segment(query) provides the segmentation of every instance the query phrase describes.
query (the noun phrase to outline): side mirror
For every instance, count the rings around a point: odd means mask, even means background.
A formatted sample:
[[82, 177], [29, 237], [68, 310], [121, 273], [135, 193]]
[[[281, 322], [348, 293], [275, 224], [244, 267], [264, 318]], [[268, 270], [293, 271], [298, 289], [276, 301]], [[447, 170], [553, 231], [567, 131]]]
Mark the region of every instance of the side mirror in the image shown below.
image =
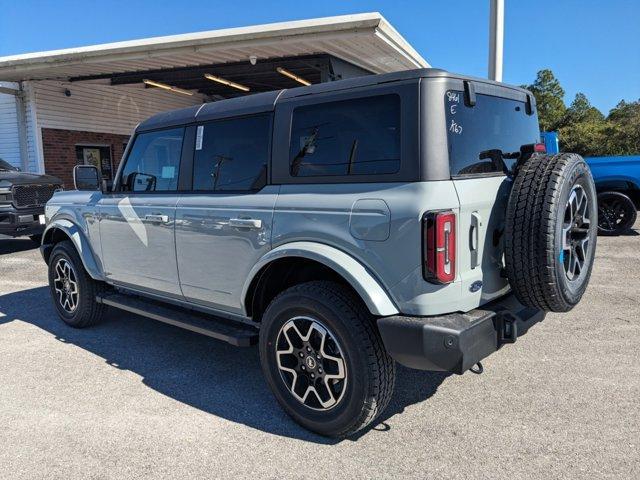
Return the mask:
[[154, 175], [148, 174], [141, 172], [133, 172], [128, 176], [129, 190], [132, 191], [155, 191], [156, 189], [157, 177]]
[[92, 165], [75, 165], [73, 172], [74, 185], [76, 190], [91, 191], [101, 191], [102, 181], [101, 176], [97, 168]]

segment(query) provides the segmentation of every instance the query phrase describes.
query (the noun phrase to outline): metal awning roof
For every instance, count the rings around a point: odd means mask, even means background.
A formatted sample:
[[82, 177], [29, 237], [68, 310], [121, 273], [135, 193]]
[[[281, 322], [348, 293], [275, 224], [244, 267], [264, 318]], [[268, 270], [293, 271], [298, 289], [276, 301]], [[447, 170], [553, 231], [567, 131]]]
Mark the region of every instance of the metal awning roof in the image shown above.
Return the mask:
[[378, 13], [358, 14], [209, 31], [120, 42], [84, 47], [0, 57], [0, 80], [13, 81], [52, 79], [67, 80], [71, 78], [124, 73], [249, 61], [250, 55], [261, 59], [326, 54], [339, 58], [374, 73], [382, 73], [430, 66], [393, 27]]
[[[68, 78], [69, 82], [105, 81], [111, 85], [141, 85], [150, 80], [193, 92], [197, 92], [212, 98], [227, 98], [252, 93], [284, 89], [300, 86], [299, 82], [278, 72], [278, 67], [287, 71], [312, 84], [341, 79], [344, 68], [353, 70], [353, 66], [341, 60], [337, 63], [335, 57], [326, 54], [257, 59], [253, 65], [248, 61], [235, 62], [164, 69], [82, 76]], [[207, 79], [205, 75], [212, 75], [241, 86], [241, 90]], [[371, 73], [358, 68], [356, 75]]]

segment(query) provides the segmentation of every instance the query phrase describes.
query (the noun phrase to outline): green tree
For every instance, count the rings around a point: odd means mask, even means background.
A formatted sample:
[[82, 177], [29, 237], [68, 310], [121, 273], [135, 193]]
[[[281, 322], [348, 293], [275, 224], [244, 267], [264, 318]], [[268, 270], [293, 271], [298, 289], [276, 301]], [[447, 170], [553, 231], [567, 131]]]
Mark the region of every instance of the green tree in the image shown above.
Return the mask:
[[596, 108], [592, 106], [584, 93], [577, 93], [572, 103], [567, 109], [564, 117], [562, 121], [562, 125], [567, 125], [584, 122], [603, 122], [605, 119], [604, 115]]
[[578, 153], [583, 156], [601, 156], [610, 154], [607, 141], [608, 123], [603, 119], [602, 121], [587, 121], [564, 126], [559, 129], [559, 136], [562, 151]]
[[640, 99], [632, 102], [620, 101], [615, 108], [611, 110], [607, 118], [607, 149], [610, 155], [640, 155]]
[[557, 129], [560, 125], [565, 115], [566, 109], [563, 98], [565, 93], [552, 71], [548, 69], [544, 69], [539, 71], [533, 84], [523, 86], [534, 94], [536, 101], [540, 126], [541, 130], [546, 131], [551, 131]]
[[578, 153], [584, 156], [592, 156], [605, 155], [607, 151], [607, 139], [608, 123], [605, 119], [604, 115], [597, 109], [591, 105], [587, 97], [582, 93], [578, 93], [569, 107], [567, 108], [564, 116], [560, 123], [559, 134], [562, 142], [563, 150]]
[[558, 130], [562, 151], [576, 152], [584, 156], [640, 155], [640, 99], [632, 102], [620, 101], [616, 107], [610, 111], [606, 118], [599, 110], [591, 105], [586, 95], [578, 92], [568, 109], [564, 103], [564, 91], [551, 70], [545, 69], [539, 71], [533, 84], [523, 86], [531, 91], [536, 98], [540, 128], [544, 131]]

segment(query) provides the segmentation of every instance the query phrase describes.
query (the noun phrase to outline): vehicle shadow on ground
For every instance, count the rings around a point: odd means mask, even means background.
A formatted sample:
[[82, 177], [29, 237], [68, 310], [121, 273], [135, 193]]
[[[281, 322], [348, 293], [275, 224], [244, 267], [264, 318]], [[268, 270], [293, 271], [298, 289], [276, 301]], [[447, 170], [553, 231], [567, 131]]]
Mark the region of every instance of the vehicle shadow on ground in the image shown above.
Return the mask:
[[15, 238], [0, 236], [0, 255], [4, 255], [9, 254], [36, 249], [39, 246], [29, 238]]
[[[102, 358], [114, 368], [131, 371], [141, 376], [143, 383], [162, 394], [211, 414], [270, 433], [316, 443], [334, 444], [339, 442], [310, 433], [293, 422], [280, 408], [268, 389], [261, 373], [257, 348], [237, 348], [201, 335], [115, 309], [111, 309], [102, 323], [91, 328], [79, 330], [67, 326], [58, 318], [50, 299], [47, 286], [0, 295], [0, 325], [14, 321], [28, 322], [52, 334], [60, 341], [80, 347]], [[388, 409], [370, 429], [389, 430], [387, 420], [410, 405], [430, 398], [447, 376], [442, 374], [414, 371], [399, 366], [395, 392]], [[358, 440], [365, 431], [350, 440]]]

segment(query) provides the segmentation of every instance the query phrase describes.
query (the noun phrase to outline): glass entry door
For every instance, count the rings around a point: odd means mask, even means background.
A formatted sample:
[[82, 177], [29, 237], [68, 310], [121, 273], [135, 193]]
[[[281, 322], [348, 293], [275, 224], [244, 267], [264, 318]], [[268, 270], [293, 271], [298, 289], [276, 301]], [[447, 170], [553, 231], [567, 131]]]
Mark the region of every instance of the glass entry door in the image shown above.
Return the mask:
[[109, 187], [111, 186], [114, 176], [111, 150], [110, 146], [99, 145], [95, 146], [89, 145], [77, 145], [76, 150], [77, 164], [96, 166]]

